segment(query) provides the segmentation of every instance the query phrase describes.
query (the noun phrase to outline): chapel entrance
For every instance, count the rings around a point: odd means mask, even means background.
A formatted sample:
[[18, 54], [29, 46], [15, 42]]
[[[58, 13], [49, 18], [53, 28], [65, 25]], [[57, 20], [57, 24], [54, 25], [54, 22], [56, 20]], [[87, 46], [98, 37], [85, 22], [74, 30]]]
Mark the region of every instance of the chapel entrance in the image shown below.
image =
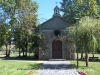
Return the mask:
[[58, 58], [56, 59], [62, 58], [62, 42], [59, 40], [54, 40], [52, 43], [52, 58]]

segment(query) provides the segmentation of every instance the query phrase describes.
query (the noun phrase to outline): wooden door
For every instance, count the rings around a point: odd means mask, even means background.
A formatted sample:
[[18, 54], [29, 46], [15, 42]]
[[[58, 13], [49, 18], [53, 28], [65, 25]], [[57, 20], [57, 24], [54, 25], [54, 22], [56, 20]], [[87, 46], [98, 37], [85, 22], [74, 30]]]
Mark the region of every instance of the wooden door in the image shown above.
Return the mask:
[[52, 44], [52, 58], [62, 58], [62, 42], [59, 40], [54, 40]]

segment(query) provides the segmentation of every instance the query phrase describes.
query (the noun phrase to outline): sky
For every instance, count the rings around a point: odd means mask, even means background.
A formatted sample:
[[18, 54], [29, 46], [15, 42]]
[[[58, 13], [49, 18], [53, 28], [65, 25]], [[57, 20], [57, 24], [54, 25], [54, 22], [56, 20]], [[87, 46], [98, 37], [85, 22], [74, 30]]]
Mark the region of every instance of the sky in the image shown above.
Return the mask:
[[39, 4], [38, 13], [38, 18], [40, 23], [42, 23], [51, 18], [52, 18], [54, 11], [53, 9], [55, 8], [56, 4], [57, 1], [57, 5], [60, 9], [61, 6], [59, 2], [63, 1], [61, 0], [33, 0], [35, 1]]

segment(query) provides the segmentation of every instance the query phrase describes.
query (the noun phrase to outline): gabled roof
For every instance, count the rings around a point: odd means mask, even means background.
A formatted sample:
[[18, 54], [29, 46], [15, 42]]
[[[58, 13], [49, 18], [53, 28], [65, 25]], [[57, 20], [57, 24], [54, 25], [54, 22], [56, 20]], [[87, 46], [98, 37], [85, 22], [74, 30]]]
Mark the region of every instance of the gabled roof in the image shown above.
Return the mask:
[[63, 18], [59, 16], [55, 16], [51, 18], [41, 24], [42, 25], [48, 22], [57, 17], [61, 19], [67, 23], [71, 24], [73, 24], [69, 22]]
[[40, 30], [53, 30], [58, 29], [63, 30], [67, 28], [65, 27], [68, 27], [72, 24], [70, 23], [64, 19], [59, 16], [55, 16], [50, 19], [46, 21], [40, 25]]
[[54, 9], [55, 11], [55, 9], [59, 9], [59, 7], [57, 5]]

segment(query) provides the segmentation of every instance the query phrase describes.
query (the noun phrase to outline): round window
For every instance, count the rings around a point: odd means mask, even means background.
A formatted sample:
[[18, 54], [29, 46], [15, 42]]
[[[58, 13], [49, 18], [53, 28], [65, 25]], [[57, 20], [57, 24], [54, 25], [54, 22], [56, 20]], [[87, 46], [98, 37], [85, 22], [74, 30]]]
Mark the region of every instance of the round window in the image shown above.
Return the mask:
[[61, 33], [61, 31], [59, 30], [55, 30], [54, 32], [55, 36], [59, 36]]

